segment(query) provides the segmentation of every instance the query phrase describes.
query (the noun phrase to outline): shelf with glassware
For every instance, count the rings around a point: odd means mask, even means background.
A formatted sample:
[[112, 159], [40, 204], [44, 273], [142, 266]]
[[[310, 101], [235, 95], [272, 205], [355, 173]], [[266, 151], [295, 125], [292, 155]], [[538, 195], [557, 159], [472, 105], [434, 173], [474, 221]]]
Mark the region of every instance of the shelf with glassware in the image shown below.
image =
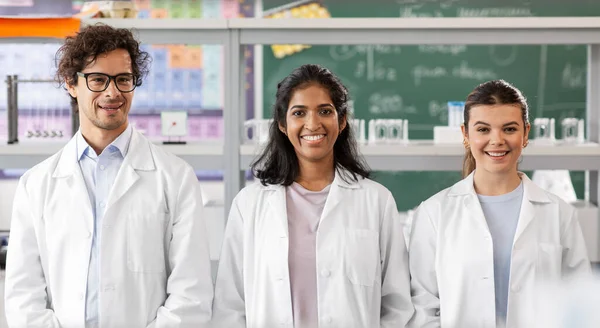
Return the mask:
[[[8, 145], [4, 143], [0, 143], [0, 169], [25, 168], [29, 168], [37, 164], [51, 156], [60, 150], [65, 144], [65, 142], [42, 141], [38, 142], [34, 141], [25, 141], [15, 145]], [[189, 142], [184, 145], [163, 145], [161, 140], [153, 142], [185, 160], [197, 170], [222, 170], [224, 164], [223, 159], [223, 146], [222, 142], [207, 143], [208, 142]]]
[[232, 19], [228, 21], [228, 27], [240, 31], [240, 44], [412, 44], [545, 44], [600, 44], [600, 20], [596, 17], [467, 17], [406, 18], [341, 18], [319, 19]]
[[[465, 150], [461, 144], [435, 144], [430, 140], [412, 140], [402, 144], [360, 144], [360, 151], [371, 169], [379, 171], [460, 171]], [[523, 150], [522, 161], [518, 166], [523, 170], [557, 169], [578, 170], [597, 170], [600, 166], [600, 144], [588, 142], [580, 144], [570, 144], [558, 143], [554, 145], [545, 145], [532, 142]], [[245, 168], [249, 166], [261, 149], [258, 145], [246, 143], [240, 146], [241, 162], [241, 167]]]

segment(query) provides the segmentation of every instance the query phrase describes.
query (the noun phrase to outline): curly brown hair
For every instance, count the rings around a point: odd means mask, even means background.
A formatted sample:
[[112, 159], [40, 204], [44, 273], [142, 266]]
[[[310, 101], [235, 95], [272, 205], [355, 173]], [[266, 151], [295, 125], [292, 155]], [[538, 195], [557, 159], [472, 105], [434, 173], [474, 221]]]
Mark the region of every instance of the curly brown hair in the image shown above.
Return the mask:
[[[55, 78], [61, 86], [66, 84], [77, 85], [77, 72], [81, 72], [84, 68], [90, 64], [96, 59], [98, 55], [118, 49], [124, 49], [128, 51], [132, 61], [132, 72], [135, 78], [136, 86], [142, 85], [142, 80], [148, 73], [151, 62], [150, 54], [140, 49], [140, 42], [136, 40], [131, 31], [123, 28], [114, 28], [104, 24], [98, 23], [96, 24], [83, 27], [76, 35], [67, 37], [64, 43], [58, 50], [55, 58], [57, 70]], [[77, 103], [77, 98], [71, 97], [71, 103], [74, 107]]]

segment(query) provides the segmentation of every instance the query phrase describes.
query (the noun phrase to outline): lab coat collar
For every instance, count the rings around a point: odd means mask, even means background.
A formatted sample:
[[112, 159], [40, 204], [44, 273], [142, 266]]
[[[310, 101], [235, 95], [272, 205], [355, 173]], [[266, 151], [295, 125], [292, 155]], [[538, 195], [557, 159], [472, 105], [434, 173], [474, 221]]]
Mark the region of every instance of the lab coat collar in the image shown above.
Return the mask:
[[[340, 169], [336, 169], [335, 176], [324, 207], [321, 217], [321, 221], [325, 218], [329, 216], [331, 212], [335, 210], [337, 206], [344, 201], [344, 196], [343, 189], [356, 189], [360, 188], [360, 178], [357, 182], [353, 180], [350, 172]], [[265, 189], [275, 191], [268, 196], [268, 201], [276, 217], [280, 218], [280, 227], [282, 235], [288, 236], [287, 209], [287, 198], [285, 186], [281, 185], [267, 185]]]
[[[150, 147], [149, 141], [140, 134], [135, 128], [131, 127], [133, 130], [129, 147], [122, 166], [129, 165], [136, 170], [150, 171], [156, 168]], [[69, 141], [62, 151], [56, 167], [53, 173], [53, 178], [61, 178], [73, 175], [78, 167], [78, 158], [72, 155], [77, 154], [77, 140], [79, 132]]]
[[[519, 176], [520, 176], [523, 183], [524, 191], [524, 198], [532, 202], [543, 203], [550, 203], [551, 201], [547, 194], [543, 189], [539, 187], [528, 178], [527, 175], [522, 172], [518, 172]], [[474, 189], [473, 180], [475, 170], [471, 174], [451, 187], [451, 188], [448, 194], [449, 196], [453, 196], [470, 195], [476, 196], [476, 193]]]
[[[360, 182], [362, 179], [362, 177], [358, 176], [358, 181], [355, 181], [352, 176], [352, 173], [342, 168], [337, 168], [335, 171], [334, 181], [333, 179], [332, 186], [337, 184], [337, 186], [349, 189], [356, 189], [361, 188]], [[264, 187], [268, 190], [280, 190], [286, 187], [282, 185], [276, 185], [270, 184]]]

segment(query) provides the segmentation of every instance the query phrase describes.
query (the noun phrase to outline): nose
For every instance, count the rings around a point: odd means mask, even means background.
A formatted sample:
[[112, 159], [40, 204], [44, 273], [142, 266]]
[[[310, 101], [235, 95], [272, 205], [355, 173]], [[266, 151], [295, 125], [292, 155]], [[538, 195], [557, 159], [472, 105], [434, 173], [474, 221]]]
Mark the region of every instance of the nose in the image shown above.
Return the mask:
[[114, 79], [110, 79], [109, 82], [109, 84], [105, 92], [107, 96], [107, 97], [114, 98], [120, 95], [122, 93], [117, 89], [115, 80]]
[[306, 116], [305, 125], [304, 125], [306, 129], [310, 131], [314, 131], [318, 130], [321, 124], [320, 119], [318, 114], [311, 111], [309, 111]]
[[504, 134], [501, 132], [503, 131], [493, 131], [490, 135], [490, 144], [493, 145], [503, 145], [504, 143]]

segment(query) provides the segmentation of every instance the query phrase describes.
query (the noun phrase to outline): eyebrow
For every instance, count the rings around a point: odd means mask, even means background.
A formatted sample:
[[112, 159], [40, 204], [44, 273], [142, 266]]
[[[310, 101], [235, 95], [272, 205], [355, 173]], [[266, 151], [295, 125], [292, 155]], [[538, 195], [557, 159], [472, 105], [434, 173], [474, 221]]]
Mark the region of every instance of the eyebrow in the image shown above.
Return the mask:
[[[503, 127], [505, 127], [513, 125], [518, 125], [520, 124], [516, 121], [511, 121], [513, 122], [510, 122], [503, 124]], [[474, 125], [480, 125], [491, 126], [490, 124], [482, 121], [478, 121], [473, 124]]]
[[[298, 108], [299, 109], [307, 109], [308, 107], [304, 105], [295, 105], [288, 109], [290, 110]], [[331, 104], [325, 103], [317, 106], [317, 108], [330, 107], [334, 108], [335, 107]]]

